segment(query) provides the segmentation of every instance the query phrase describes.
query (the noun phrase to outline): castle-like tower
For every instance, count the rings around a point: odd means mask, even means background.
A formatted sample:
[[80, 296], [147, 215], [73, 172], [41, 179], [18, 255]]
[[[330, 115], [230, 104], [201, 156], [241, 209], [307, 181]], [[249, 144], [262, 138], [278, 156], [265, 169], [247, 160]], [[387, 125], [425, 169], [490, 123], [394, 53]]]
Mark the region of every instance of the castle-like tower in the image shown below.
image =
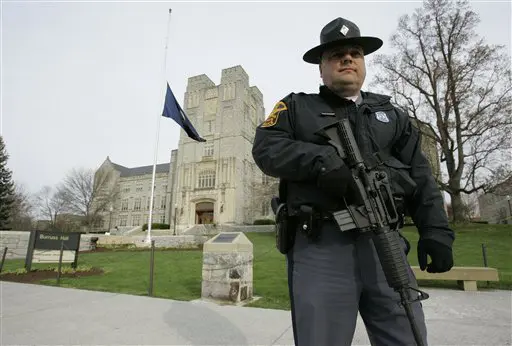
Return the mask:
[[[264, 175], [254, 162], [251, 151], [256, 128], [265, 118], [262, 93], [256, 86], [250, 86], [248, 75], [240, 65], [222, 70], [221, 85], [216, 85], [204, 74], [189, 78], [183, 104], [183, 108], [193, 125], [206, 142], [201, 143], [190, 139], [182, 129], [177, 150], [172, 150], [170, 162], [157, 165], [156, 172], [153, 222], [169, 224], [172, 232], [180, 233], [196, 224], [253, 224], [254, 220], [264, 218], [274, 218], [269, 204], [271, 197], [277, 194], [277, 179]], [[129, 168], [112, 162], [107, 158], [96, 173], [95, 182], [109, 199], [99, 198], [95, 202], [102, 211], [102, 219], [96, 227], [105, 230], [117, 227], [124, 230], [141, 226], [148, 221], [152, 173], [152, 166], [145, 166]]]
[[184, 110], [196, 129], [207, 142], [199, 143], [191, 139], [182, 130], [177, 152], [172, 153], [178, 156], [170, 161], [176, 166], [171, 168], [172, 176], [172, 203], [178, 229], [184, 229], [195, 224], [211, 223], [226, 224], [251, 224], [256, 216], [264, 216], [270, 214], [267, 204], [268, 196], [260, 197], [268, 180], [255, 164], [251, 152], [256, 126], [264, 120], [265, 115], [262, 92], [255, 86], [250, 86], [248, 75], [240, 65], [222, 70], [221, 83], [217, 85], [204, 74], [189, 78], [184, 101]]

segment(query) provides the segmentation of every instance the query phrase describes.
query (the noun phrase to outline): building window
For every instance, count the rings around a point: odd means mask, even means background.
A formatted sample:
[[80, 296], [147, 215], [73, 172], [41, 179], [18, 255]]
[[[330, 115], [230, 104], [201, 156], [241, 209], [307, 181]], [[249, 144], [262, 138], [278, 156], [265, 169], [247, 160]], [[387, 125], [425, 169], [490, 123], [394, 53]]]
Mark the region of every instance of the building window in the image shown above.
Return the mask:
[[213, 156], [214, 152], [214, 150], [213, 143], [209, 143], [204, 145], [204, 156]]
[[128, 199], [126, 199], [122, 201], [121, 210], [123, 211], [127, 211], [128, 209]]
[[166, 198], [164, 195], [161, 200], [160, 207], [160, 209], [166, 209]]
[[119, 226], [126, 226], [127, 224], [127, 217], [128, 219], [127, 215], [121, 215], [119, 221]]
[[202, 172], [201, 172], [199, 176], [198, 187], [201, 188], [213, 188], [215, 185], [215, 172], [212, 170], [207, 170]]
[[136, 198], [134, 204], [134, 210], [137, 211], [141, 210], [141, 198]]
[[165, 224], [165, 215], [161, 215], [160, 219], [160, 223]]
[[133, 215], [132, 218], [132, 226], [139, 226], [140, 224], [140, 215]]

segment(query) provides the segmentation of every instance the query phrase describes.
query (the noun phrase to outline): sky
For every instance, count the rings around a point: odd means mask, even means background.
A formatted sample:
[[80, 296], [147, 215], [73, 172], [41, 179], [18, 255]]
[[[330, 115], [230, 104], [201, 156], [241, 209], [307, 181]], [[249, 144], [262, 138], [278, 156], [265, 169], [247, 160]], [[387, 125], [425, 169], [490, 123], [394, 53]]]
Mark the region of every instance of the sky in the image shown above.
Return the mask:
[[[129, 167], [152, 165], [154, 161], [157, 120], [162, 111], [167, 81], [182, 106], [188, 78], [205, 73], [218, 86], [222, 69], [241, 65], [248, 75], [250, 84], [258, 87], [263, 94], [265, 113], [269, 113], [278, 100], [291, 92], [317, 92], [321, 81], [317, 66], [302, 61], [304, 52], [318, 44], [320, 29], [338, 15], [358, 24], [362, 35], [377, 36], [385, 42], [379, 53], [392, 53], [388, 38], [396, 30], [398, 18], [421, 6], [420, 1], [296, 2], [69, 2], [1, 1], [1, 106], [0, 129], [9, 155], [8, 166], [13, 172], [13, 179], [34, 194], [46, 185], [56, 186], [71, 169], [82, 167], [97, 169], [108, 155], [113, 162]], [[470, 3], [481, 19], [478, 32], [488, 43], [506, 45], [509, 52], [511, 44], [511, 1], [481, 1]], [[171, 151], [177, 148], [181, 129], [172, 119], [161, 118], [156, 163], [169, 163]], [[372, 81], [372, 55], [367, 57], [367, 78], [363, 90]]]

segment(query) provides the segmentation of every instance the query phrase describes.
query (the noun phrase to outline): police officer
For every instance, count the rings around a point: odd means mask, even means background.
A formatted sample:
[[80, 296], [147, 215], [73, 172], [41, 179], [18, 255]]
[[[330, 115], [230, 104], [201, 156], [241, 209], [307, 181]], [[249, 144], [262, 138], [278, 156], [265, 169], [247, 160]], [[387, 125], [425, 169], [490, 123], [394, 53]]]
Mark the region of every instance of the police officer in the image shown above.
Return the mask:
[[[375, 164], [387, 173], [391, 181], [393, 194], [399, 211], [411, 216], [419, 232], [418, 258], [421, 269], [430, 272], [447, 272], [453, 265], [452, 246], [454, 239], [443, 206], [443, 199], [433, 177], [429, 164], [420, 147], [420, 135], [406, 114], [390, 103], [390, 97], [360, 90], [366, 75], [365, 56], [379, 49], [383, 42], [378, 38], [361, 36], [359, 28], [348, 19], [338, 18], [325, 25], [320, 34], [320, 44], [306, 52], [302, 58], [306, 63], [318, 64], [323, 83], [318, 94], [290, 93], [278, 102], [265, 121], [257, 127], [252, 152], [256, 164], [267, 175], [280, 178], [280, 200], [286, 203], [288, 220], [304, 220], [304, 210], [314, 210], [309, 216], [310, 223], [288, 221], [288, 227], [295, 232], [293, 246], [286, 252], [293, 332], [296, 345], [307, 346], [351, 345], [359, 311], [373, 345], [415, 345], [411, 328], [403, 308], [399, 304], [399, 295], [388, 286], [369, 232], [342, 232], [330, 215], [353, 202], [355, 187], [351, 172], [325, 134], [325, 127], [337, 121], [340, 114], [348, 117], [361, 152], [368, 164]], [[425, 344], [427, 335], [421, 303], [415, 302], [412, 308]], [[410, 266], [409, 273], [413, 287], [418, 287]], [[403, 239], [404, 252], [409, 252]]]

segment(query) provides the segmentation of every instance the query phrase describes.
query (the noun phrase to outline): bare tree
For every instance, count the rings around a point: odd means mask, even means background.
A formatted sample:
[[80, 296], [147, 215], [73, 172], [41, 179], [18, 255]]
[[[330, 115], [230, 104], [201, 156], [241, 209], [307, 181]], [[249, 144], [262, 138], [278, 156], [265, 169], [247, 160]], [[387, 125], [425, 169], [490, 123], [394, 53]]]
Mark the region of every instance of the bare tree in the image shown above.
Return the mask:
[[34, 207], [32, 199], [30, 194], [26, 191], [24, 186], [15, 182], [14, 187], [14, 202], [12, 206], [11, 215], [9, 222], [9, 227], [14, 230], [30, 230], [32, 227], [34, 219], [33, 215]]
[[53, 188], [49, 186], [44, 186], [41, 190], [35, 197], [35, 205], [37, 208], [41, 217], [50, 222], [50, 227], [55, 228], [57, 224], [57, 219], [60, 214], [64, 213], [67, 209], [67, 202], [63, 192], [57, 188]]
[[436, 142], [447, 173], [438, 180], [439, 186], [450, 195], [454, 221], [464, 220], [462, 193], [468, 194], [486, 189], [506, 176], [510, 170], [512, 139], [512, 91], [510, 60], [503, 46], [489, 45], [479, 38], [476, 31], [479, 20], [477, 14], [470, 9], [467, 1], [427, 0], [414, 14], [401, 17], [397, 31], [391, 38], [391, 44], [398, 52], [390, 55], [377, 55], [375, 62], [381, 69], [373, 84], [382, 87], [394, 96], [396, 102], [412, 117], [425, 123], [430, 130], [421, 134], [425, 137], [430, 137]]
[[117, 195], [117, 189], [113, 188], [114, 171], [103, 169], [99, 170], [95, 173], [92, 169], [81, 168], [71, 170], [66, 176], [60, 188], [67, 203], [68, 211], [74, 214], [85, 216], [85, 225], [90, 229], [102, 216], [102, 212], [106, 210], [113, 202]]
[[464, 217], [466, 220], [470, 220], [474, 219], [477, 215], [478, 209], [478, 197], [476, 193], [472, 193], [474, 194], [465, 195], [463, 199], [463, 213]]

